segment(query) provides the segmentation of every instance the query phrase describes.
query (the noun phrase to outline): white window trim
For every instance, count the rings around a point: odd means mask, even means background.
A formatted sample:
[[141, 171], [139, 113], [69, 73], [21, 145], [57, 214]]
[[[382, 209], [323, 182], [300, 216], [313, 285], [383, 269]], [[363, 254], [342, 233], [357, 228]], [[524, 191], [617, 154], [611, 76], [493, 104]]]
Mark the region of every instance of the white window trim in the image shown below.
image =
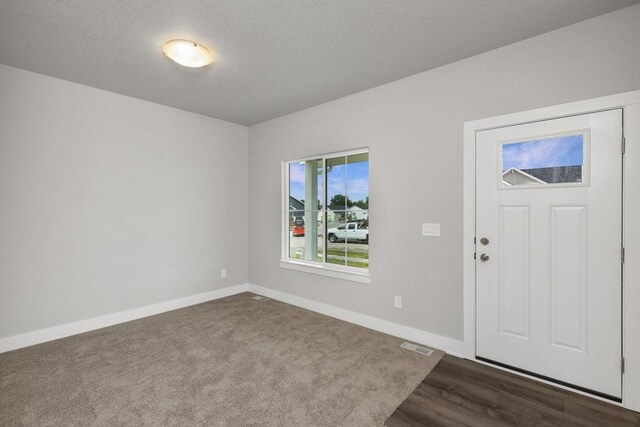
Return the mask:
[[[322, 158], [324, 163], [326, 158], [354, 155], [357, 154], [369, 153], [368, 147], [356, 149], [329, 153], [301, 158], [282, 161], [281, 170], [282, 200], [281, 205], [282, 209], [281, 220], [281, 253], [280, 266], [283, 268], [361, 283], [366, 284], [370, 283], [369, 269], [336, 265], [327, 263], [293, 259], [289, 258], [289, 240], [290, 236], [289, 229], [289, 164]], [[324, 212], [323, 219], [326, 220], [327, 201], [323, 200], [323, 206]], [[326, 175], [323, 179], [324, 186], [326, 187]], [[324, 197], [325, 190], [323, 187], [323, 199]]]
[[283, 268], [331, 277], [366, 284], [370, 284], [370, 276], [367, 269], [358, 268], [357, 270], [363, 270], [362, 272], [358, 271], [353, 267], [345, 267], [341, 268], [340, 266], [332, 267], [322, 263], [315, 263], [311, 261], [303, 261], [291, 259], [284, 259], [280, 261], [280, 266]]

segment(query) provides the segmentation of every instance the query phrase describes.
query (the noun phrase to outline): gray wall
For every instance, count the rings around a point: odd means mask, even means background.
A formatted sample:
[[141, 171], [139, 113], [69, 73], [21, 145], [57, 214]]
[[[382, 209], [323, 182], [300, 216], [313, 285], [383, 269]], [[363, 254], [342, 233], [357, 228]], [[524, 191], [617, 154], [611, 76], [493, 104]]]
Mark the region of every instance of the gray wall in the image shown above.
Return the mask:
[[[251, 127], [249, 136], [250, 236], [250, 282], [281, 291], [461, 340], [463, 334], [462, 291], [462, 129], [465, 121], [627, 91], [640, 89], [640, 9], [638, 5], [335, 101]], [[281, 161], [363, 146], [370, 146], [371, 241], [370, 254], [371, 285], [365, 285], [280, 268]], [[421, 237], [421, 222], [438, 222], [442, 224], [442, 238]], [[403, 296], [403, 310], [393, 309], [393, 295]]]
[[[4, 66], [0, 68], [0, 338], [12, 335], [247, 282], [248, 133], [245, 127]], [[228, 268], [228, 278], [220, 279], [221, 267]]]
[[[462, 338], [462, 125], [465, 121], [640, 88], [640, 5], [592, 20], [297, 113], [248, 128], [0, 65], [0, 338], [251, 281], [257, 284], [453, 338]], [[364, 285], [280, 268], [281, 160], [365, 146], [370, 146], [372, 212], [371, 285]], [[442, 238], [426, 238], [419, 235], [421, 222], [441, 222]], [[393, 309], [393, 295], [403, 296], [403, 310]], [[218, 270], [228, 268], [228, 278], [220, 279]]]

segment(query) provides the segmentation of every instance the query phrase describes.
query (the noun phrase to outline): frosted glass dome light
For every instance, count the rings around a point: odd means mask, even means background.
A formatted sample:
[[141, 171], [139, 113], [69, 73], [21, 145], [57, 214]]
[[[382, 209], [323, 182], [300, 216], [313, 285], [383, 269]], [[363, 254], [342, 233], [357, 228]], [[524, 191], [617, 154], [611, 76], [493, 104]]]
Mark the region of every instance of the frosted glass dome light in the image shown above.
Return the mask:
[[181, 39], [177, 39], [166, 42], [162, 49], [163, 53], [178, 64], [188, 67], [196, 68], [205, 66], [211, 64], [214, 60], [214, 56], [212, 52], [201, 44], [193, 41]]

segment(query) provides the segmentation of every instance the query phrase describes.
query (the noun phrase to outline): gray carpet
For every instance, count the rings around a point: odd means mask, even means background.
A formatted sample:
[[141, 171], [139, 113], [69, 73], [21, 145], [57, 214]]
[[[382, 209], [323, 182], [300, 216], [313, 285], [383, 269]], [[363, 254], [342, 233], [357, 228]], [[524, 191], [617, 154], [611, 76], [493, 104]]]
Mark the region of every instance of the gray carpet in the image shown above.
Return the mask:
[[276, 301], [259, 302], [252, 299], [253, 294], [246, 293], [6, 353], [0, 355], [0, 425], [186, 425], [361, 426], [380, 425], [426, 376], [442, 356], [440, 351], [428, 357], [399, 348], [403, 340]]

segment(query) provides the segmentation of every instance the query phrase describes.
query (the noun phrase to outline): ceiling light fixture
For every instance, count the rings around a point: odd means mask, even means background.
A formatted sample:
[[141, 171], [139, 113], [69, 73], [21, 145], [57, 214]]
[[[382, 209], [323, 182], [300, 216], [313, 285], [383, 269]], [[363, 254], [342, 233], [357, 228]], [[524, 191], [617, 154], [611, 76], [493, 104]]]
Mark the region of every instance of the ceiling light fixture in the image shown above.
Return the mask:
[[188, 67], [196, 68], [205, 66], [211, 64], [214, 60], [214, 56], [212, 52], [203, 45], [193, 41], [181, 39], [176, 39], [166, 42], [162, 48], [163, 53], [169, 58], [179, 64]]

